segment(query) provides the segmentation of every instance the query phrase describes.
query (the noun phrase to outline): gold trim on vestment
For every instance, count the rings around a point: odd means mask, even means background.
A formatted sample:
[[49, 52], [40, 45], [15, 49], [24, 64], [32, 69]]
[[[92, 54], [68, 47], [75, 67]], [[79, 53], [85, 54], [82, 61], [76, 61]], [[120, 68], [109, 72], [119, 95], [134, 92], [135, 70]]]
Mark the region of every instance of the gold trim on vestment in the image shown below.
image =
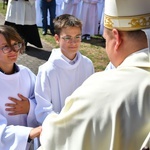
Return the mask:
[[118, 30], [127, 31], [139, 30], [140, 29], [150, 28], [150, 14], [147, 14], [135, 16], [129, 17], [131, 16], [125, 16], [117, 17], [109, 16], [105, 14], [104, 17], [104, 25], [105, 27], [110, 29], [117, 28]]

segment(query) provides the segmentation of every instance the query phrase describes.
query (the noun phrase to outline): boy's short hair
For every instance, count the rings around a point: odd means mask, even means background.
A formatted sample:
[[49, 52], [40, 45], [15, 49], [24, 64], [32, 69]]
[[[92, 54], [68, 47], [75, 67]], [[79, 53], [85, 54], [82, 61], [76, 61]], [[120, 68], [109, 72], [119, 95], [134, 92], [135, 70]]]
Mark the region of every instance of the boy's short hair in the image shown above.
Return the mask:
[[82, 23], [79, 19], [72, 15], [68, 14], [64, 14], [62, 15], [61, 15], [55, 18], [53, 22], [54, 24], [54, 30], [55, 34], [60, 35], [62, 29], [68, 27], [79, 27], [81, 30], [82, 32]]

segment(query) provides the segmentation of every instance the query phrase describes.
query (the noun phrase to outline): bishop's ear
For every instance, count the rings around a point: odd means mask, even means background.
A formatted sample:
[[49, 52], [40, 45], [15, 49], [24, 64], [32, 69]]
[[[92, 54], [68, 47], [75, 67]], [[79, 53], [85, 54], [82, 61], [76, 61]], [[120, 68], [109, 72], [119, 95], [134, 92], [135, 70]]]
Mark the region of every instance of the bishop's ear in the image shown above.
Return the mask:
[[122, 40], [120, 31], [119, 31], [116, 29], [112, 29], [112, 32], [115, 39], [116, 40], [115, 47], [116, 51], [118, 49], [120, 45]]

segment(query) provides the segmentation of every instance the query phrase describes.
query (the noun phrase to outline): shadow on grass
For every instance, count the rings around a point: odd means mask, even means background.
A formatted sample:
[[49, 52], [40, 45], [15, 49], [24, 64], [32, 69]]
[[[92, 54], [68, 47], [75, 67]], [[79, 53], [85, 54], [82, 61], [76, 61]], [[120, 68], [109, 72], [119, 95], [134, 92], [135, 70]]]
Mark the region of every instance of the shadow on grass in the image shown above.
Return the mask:
[[91, 40], [82, 39], [82, 42], [86, 43], [90, 43], [91, 45], [100, 46], [104, 48], [105, 48], [105, 40], [102, 36], [98, 35], [97, 36], [93, 36], [92, 35]]
[[27, 46], [25, 53], [28, 55], [35, 57], [39, 59], [46, 60], [47, 61], [51, 53], [52, 52], [48, 51], [34, 47], [30, 46]]

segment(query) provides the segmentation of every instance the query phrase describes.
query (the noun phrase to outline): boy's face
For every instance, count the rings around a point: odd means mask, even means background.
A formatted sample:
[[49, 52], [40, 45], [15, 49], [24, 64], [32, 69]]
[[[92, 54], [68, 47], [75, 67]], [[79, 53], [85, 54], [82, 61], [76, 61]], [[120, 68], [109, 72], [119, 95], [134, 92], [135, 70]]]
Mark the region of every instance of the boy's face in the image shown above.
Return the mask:
[[71, 60], [75, 58], [73, 57], [75, 57], [77, 52], [79, 49], [81, 42], [81, 32], [80, 28], [76, 27], [66, 27], [68, 28], [63, 28], [60, 34], [60, 35], [61, 36], [55, 35], [55, 39], [56, 41], [59, 45], [62, 52], [67, 58]]

